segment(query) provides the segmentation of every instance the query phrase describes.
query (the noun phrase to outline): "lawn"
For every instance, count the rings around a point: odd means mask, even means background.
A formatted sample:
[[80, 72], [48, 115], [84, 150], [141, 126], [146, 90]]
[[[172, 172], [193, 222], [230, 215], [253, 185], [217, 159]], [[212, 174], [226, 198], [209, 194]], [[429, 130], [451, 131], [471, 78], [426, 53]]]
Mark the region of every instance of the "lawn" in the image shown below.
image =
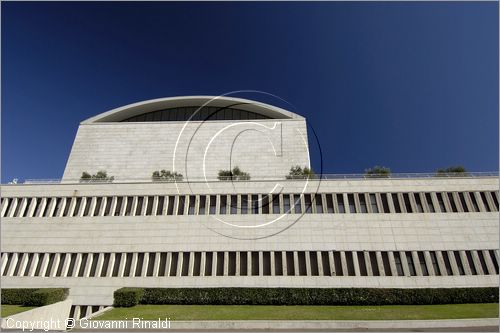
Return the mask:
[[33, 309], [34, 307], [25, 306], [19, 305], [1, 305], [1, 317], [6, 317], [15, 314]]
[[167, 317], [174, 321], [179, 320], [402, 320], [435, 319], [487, 318], [498, 318], [499, 307], [498, 303], [487, 303], [483, 304], [461, 304], [439, 305], [406, 305], [368, 306], [269, 306], [247, 305], [140, 305], [128, 308], [116, 308], [106, 312], [96, 319], [105, 320], [113, 320], [137, 318], [148, 320], [156, 320]]

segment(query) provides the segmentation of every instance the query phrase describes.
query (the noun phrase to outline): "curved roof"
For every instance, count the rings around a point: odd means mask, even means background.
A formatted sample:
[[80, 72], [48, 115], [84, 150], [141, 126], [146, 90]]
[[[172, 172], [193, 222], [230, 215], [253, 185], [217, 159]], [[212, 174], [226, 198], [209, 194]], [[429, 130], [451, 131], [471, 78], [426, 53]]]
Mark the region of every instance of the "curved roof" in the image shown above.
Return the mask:
[[162, 98], [138, 102], [114, 109], [84, 120], [82, 124], [104, 123], [115, 122], [120, 122], [139, 115], [159, 110], [171, 109], [181, 107], [205, 106], [224, 107], [231, 107], [260, 114], [267, 118], [276, 119], [304, 119], [299, 115], [271, 105], [251, 100], [245, 99], [221, 96], [180, 96], [176, 97]]

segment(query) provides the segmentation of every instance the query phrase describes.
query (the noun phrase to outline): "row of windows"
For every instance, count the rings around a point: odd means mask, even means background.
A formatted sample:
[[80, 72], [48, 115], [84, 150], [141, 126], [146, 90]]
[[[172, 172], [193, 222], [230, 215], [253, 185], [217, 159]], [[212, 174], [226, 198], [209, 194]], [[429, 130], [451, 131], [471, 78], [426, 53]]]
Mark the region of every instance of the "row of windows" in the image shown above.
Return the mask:
[[124, 120], [121, 122], [144, 122], [167, 121], [186, 121], [190, 120], [194, 121], [229, 120], [240, 120], [263, 119], [271, 119], [268, 117], [254, 112], [232, 108], [216, 107], [204, 107], [200, 109], [200, 107], [179, 107], [176, 108], [154, 111], [131, 117]]
[[138, 216], [161, 215], [266, 214], [355, 213], [425, 213], [448, 212], [489, 212], [498, 211], [498, 191], [490, 192], [435, 192], [413, 193], [331, 193], [305, 194], [266, 194], [222, 195], [144, 196], [74, 197], [57, 197], [1, 198], [1, 217], [63, 217], [86, 216]]
[[171, 252], [129, 253], [4, 253], [2, 257], [2, 276], [72, 277], [141, 277], [174, 276], [351, 276], [441, 276], [464, 275], [493, 275], [499, 273], [498, 258], [498, 250], [474, 250], [472, 251], [397, 251], [393, 252], [355, 251], [289, 251], [237, 252]]

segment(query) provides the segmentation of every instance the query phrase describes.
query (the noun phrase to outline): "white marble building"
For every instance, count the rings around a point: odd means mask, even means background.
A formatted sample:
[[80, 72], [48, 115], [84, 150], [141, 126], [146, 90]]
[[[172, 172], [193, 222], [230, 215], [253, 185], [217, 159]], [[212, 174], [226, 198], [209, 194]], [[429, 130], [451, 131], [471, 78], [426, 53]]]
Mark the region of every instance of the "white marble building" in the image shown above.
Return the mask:
[[[410, 288], [499, 286], [498, 174], [472, 174], [459, 177], [435, 177], [427, 175], [394, 175], [390, 178], [338, 177], [325, 176], [314, 180], [289, 180], [284, 178], [292, 165], [309, 166], [306, 123], [304, 117], [261, 103], [233, 98], [183, 97], [142, 102], [104, 113], [81, 123], [61, 182], [1, 185], [1, 270], [3, 287], [68, 287], [79, 317], [112, 303], [113, 291], [124, 286], [163, 287], [393, 287]], [[251, 174], [250, 181], [217, 181], [217, 170], [236, 165]], [[174, 170], [184, 175], [183, 182], [152, 182], [152, 172], [161, 169]], [[116, 178], [110, 183], [79, 182], [82, 171], [94, 173], [103, 169]], [[202, 105], [202, 114], [185, 121]], [[204, 122], [212, 111], [218, 114]]]

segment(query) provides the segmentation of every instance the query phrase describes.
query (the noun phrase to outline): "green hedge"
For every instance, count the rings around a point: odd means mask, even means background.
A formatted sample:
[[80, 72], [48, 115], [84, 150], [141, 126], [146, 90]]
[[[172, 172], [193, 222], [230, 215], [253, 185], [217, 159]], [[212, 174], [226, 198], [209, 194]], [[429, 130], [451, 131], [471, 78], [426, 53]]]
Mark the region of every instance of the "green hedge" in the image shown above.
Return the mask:
[[139, 304], [189, 304], [212, 305], [240, 305], [244, 304], [251, 305], [397, 305], [449, 304], [464, 303], [481, 303], [498, 302], [499, 288], [444, 288], [410, 289], [353, 288], [146, 288], [142, 289], [136, 288], [123, 288], [115, 291], [115, 306], [131, 306]]
[[140, 288], [129, 288], [127, 287], [119, 289], [114, 292], [114, 302], [113, 306], [118, 307], [130, 307], [139, 304], [143, 296], [144, 289]]
[[65, 288], [39, 288], [41, 289], [29, 288], [26, 289], [22, 288], [14, 288], [10, 289], [1, 289], [1, 303], [4, 304], [14, 305], [37, 306], [42, 306], [52, 304], [61, 301], [65, 300], [68, 296], [69, 290]]

